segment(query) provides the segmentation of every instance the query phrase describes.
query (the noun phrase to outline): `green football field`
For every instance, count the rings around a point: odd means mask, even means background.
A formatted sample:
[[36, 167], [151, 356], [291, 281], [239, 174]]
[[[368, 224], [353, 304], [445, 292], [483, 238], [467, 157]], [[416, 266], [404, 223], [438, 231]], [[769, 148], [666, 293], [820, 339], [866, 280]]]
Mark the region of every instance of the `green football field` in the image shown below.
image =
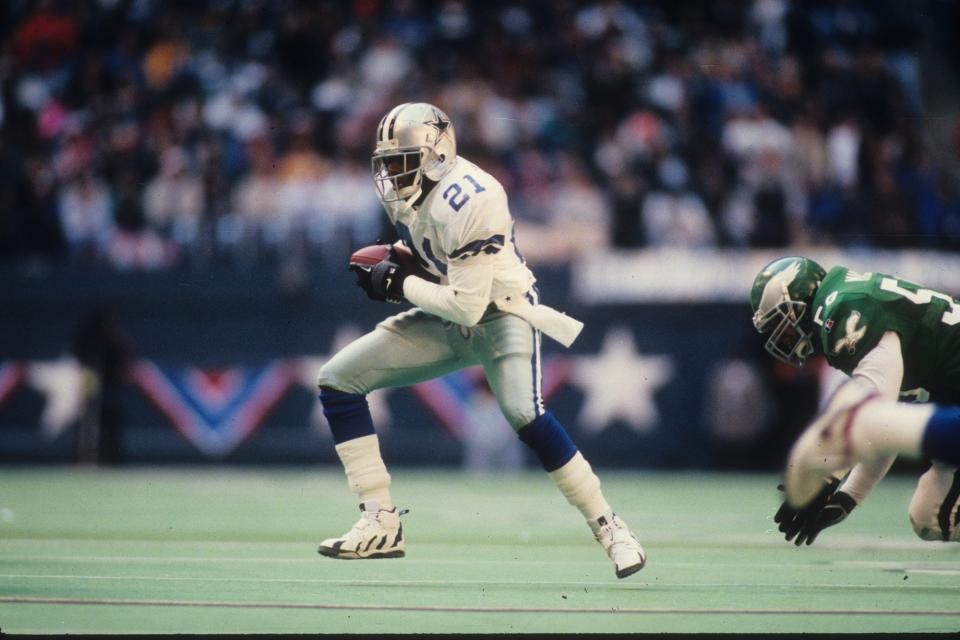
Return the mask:
[[770, 517], [778, 503], [775, 476], [646, 472], [601, 474], [609, 501], [639, 534], [649, 555], [646, 569], [621, 581], [577, 512], [565, 502], [544, 473], [480, 476], [451, 471], [392, 470], [395, 500], [406, 509], [407, 558], [375, 561], [335, 561], [316, 554], [318, 540], [347, 530], [360, 514], [339, 470], [323, 467], [314, 470], [204, 469], [182, 468], [108, 471], [9, 468], [0, 470], [0, 625], [5, 633], [375, 633], [939, 632], [960, 630], [960, 545], [921, 542], [913, 536], [905, 515], [914, 480], [900, 475], [885, 479], [864, 506], [839, 528], [826, 531], [814, 546], [798, 549], [781, 539]]

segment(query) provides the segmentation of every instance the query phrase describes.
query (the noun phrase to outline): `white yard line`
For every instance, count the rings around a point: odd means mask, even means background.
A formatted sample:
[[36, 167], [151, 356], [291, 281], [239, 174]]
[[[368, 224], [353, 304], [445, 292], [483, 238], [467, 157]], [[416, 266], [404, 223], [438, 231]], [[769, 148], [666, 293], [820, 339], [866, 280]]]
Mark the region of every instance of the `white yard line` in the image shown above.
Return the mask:
[[583, 587], [600, 587], [617, 590], [650, 589], [725, 589], [750, 590], [775, 588], [789, 590], [800, 588], [838, 591], [851, 590], [917, 590], [953, 592], [960, 594], [960, 586], [914, 585], [898, 583], [894, 585], [873, 585], [826, 583], [760, 583], [754, 584], [673, 582], [655, 585], [639, 580], [628, 583], [569, 581], [494, 580], [474, 579], [442, 580], [316, 578], [249, 578], [233, 577], [129, 576], [62, 574], [0, 574], [0, 578], [11, 579], [36, 580], [91, 581], [95, 580], [116, 581], [218, 583], [247, 583], [323, 584], [349, 586], [390, 586], [399, 585], [414, 586], [453, 585], [543, 586], [576, 588]]
[[888, 616], [960, 617], [960, 611], [942, 610], [816, 609], [795, 609], [675, 608], [596, 607], [578, 608], [542, 607], [474, 607], [342, 604], [204, 601], [131, 599], [119, 599], [16, 597], [2, 596], [0, 604], [92, 605], [97, 606], [146, 606], [206, 608], [343, 610], [429, 612], [452, 613], [554, 613], [577, 614], [643, 614], [690, 615], [695, 614], [718, 615], [785, 615]]

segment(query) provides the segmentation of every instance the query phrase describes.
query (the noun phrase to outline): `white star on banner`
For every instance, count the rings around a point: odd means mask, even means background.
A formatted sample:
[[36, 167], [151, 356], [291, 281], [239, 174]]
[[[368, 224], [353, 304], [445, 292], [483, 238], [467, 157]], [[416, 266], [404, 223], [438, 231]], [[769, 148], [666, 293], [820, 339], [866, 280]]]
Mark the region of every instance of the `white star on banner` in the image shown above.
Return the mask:
[[659, 415], [653, 399], [655, 392], [672, 378], [674, 368], [671, 358], [664, 356], [643, 356], [637, 352], [632, 332], [627, 327], [615, 327], [608, 330], [600, 353], [595, 356], [574, 358], [570, 382], [583, 390], [585, 397], [579, 418], [580, 425], [589, 433], [601, 432], [619, 419], [639, 434], [652, 431], [659, 421]]
[[78, 419], [82, 411], [84, 378], [82, 368], [77, 360], [64, 354], [59, 360], [33, 362], [27, 363], [26, 382], [45, 397], [44, 409], [40, 421], [43, 432], [50, 438], [55, 438]]
[[[310, 420], [311, 425], [323, 436], [330, 437], [330, 431], [320, 403], [317, 385], [317, 376], [321, 367], [340, 350], [363, 334], [354, 324], [339, 327], [331, 344], [331, 352], [325, 355], [311, 356], [300, 358], [298, 364], [298, 382], [312, 393], [315, 399], [314, 405], [311, 411]], [[392, 418], [386, 398], [391, 389], [378, 389], [367, 395], [367, 399], [373, 421], [378, 433], [385, 431], [392, 424]]]

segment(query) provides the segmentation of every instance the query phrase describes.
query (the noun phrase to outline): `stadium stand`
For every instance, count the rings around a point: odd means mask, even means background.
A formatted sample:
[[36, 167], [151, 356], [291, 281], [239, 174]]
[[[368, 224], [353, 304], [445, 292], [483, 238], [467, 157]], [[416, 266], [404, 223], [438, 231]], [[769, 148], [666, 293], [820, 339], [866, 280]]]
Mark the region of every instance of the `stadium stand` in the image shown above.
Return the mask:
[[[599, 247], [761, 247], [832, 246], [954, 248], [960, 247], [960, 194], [956, 171], [957, 149], [931, 150], [930, 124], [945, 120], [928, 112], [932, 82], [923, 83], [925, 63], [957, 74], [949, 30], [959, 11], [951, 3], [845, 2], [728, 1], [706, 3], [520, 2], [400, 1], [315, 2], [98, 0], [79, 3], [47, 1], [4, 3], [0, 17], [2, 104], [0, 115], [0, 258], [6, 262], [38, 257], [76, 266], [93, 263], [125, 268], [165, 268], [185, 261], [222, 256], [249, 260], [300, 244], [307, 255], [323, 254], [386, 233], [368, 177], [369, 133], [386, 106], [415, 96], [443, 105], [457, 124], [462, 152], [492, 167], [512, 195], [515, 214], [539, 240], [527, 256], [532, 261], [559, 261]], [[570, 247], [571, 226], [600, 231]], [[957, 80], [946, 77], [935, 84], [940, 93]]]

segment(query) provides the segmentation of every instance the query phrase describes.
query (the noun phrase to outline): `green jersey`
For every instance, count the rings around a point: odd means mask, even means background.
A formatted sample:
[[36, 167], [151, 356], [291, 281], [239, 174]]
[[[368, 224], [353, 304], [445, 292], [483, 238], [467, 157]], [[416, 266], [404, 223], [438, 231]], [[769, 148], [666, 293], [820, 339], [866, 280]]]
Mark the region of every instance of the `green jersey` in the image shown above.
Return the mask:
[[876, 346], [885, 332], [892, 331], [899, 335], [904, 368], [902, 391], [923, 388], [929, 392], [932, 401], [947, 403], [960, 403], [960, 302], [949, 295], [880, 273], [858, 273], [843, 267], [834, 267], [827, 274], [819, 286], [810, 310], [815, 327], [813, 340], [818, 351], [824, 354], [830, 365], [850, 375], [862, 358]]

